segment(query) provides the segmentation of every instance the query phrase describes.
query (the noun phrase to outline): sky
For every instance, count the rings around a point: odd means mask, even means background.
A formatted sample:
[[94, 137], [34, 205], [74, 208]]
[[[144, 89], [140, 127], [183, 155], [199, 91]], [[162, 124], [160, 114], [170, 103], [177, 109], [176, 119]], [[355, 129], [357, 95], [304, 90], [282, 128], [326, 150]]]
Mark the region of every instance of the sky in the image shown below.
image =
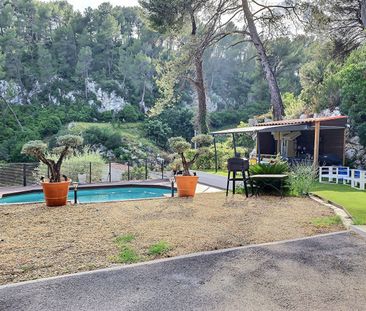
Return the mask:
[[[65, 0], [68, 2], [73, 5], [74, 9], [78, 10], [82, 12], [83, 12], [85, 8], [89, 7], [96, 8], [102, 3], [104, 2], [108, 2], [112, 4], [112, 5], [127, 6], [134, 6], [138, 5], [138, 0]], [[43, 0], [43, 1], [47, 2], [53, 0]]]

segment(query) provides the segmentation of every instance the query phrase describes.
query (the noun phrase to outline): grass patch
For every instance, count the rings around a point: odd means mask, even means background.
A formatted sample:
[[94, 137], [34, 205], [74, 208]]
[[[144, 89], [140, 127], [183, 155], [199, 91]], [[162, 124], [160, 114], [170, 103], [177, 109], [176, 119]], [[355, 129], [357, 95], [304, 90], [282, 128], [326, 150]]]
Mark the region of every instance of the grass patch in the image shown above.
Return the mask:
[[116, 239], [116, 243], [119, 245], [123, 245], [124, 243], [128, 243], [132, 242], [135, 238], [135, 236], [133, 234], [129, 233], [128, 234], [119, 236]]
[[329, 216], [316, 218], [311, 221], [312, 224], [319, 228], [328, 227], [333, 225], [337, 225], [342, 224], [341, 218], [337, 215], [333, 215], [335, 216]]
[[167, 242], [163, 241], [159, 241], [159, 242], [150, 246], [148, 250], [148, 254], [153, 256], [162, 255], [168, 252], [171, 248]]
[[117, 261], [120, 263], [135, 263], [139, 261], [140, 259], [140, 258], [135, 250], [129, 246], [125, 246], [127, 245], [123, 246], [117, 257]]
[[117, 256], [112, 258], [115, 261], [119, 263], [134, 263], [140, 261], [140, 257], [136, 251], [129, 245], [128, 244], [132, 242], [135, 238], [134, 234], [129, 233], [124, 235], [119, 236], [115, 239], [115, 243], [116, 243], [120, 250]]
[[354, 189], [347, 185], [335, 184], [317, 183], [312, 188], [311, 192], [325, 199], [333, 202], [341, 206], [347, 210], [352, 217], [355, 224], [366, 224], [366, 191]]

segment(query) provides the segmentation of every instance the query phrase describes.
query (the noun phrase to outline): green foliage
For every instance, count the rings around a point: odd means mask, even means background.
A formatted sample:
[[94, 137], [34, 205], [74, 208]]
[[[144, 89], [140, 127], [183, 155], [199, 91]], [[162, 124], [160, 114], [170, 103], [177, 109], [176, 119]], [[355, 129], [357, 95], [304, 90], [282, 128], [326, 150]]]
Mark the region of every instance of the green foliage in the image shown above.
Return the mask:
[[[228, 159], [234, 156], [233, 146], [231, 141], [227, 141], [225, 142], [216, 144], [217, 155], [218, 165], [218, 169], [222, 169], [226, 171], [227, 167], [227, 163]], [[214, 155], [215, 153], [214, 146], [210, 146], [208, 150], [203, 154], [199, 156], [192, 167], [194, 169], [200, 170], [215, 169], [215, 160]], [[237, 153], [243, 156], [249, 153], [247, 148], [241, 147], [237, 147]], [[188, 153], [188, 157], [190, 158], [194, 156], [195, 150], [191, 149]]]
[[61, 120], [56, 116], [52, 115], [48, 118], [46, 119], [41, 122], [41, 133], [43, 136], [47, 136], [55, 134], [57, 134], [59, 130], [60, 130], [62, 125]]
[[188, 151], [191, 147], [191, 144], [188, 142], [182, 137], [171, 137], [168, 142], [171, 150], [172, 151], [176, 153], [181, 154]]
[[169, 137], [173, 137], [180, 136], [184, 137], [186, 140], [190, 140], [194, 136], [193, 121], [193, 111], [186, 108], [181, 108], [178, 106], [174, 107], [169, 107], [163, 110], [156, 118], [162, 122], [162, 123], [170, 128], [171, 133]]
[[305, 163], [299, 163], [291, 166], [291, 171], [289, 175], [289, 183], [290, 191], [295, 195], [308, 195], [313, 186], [316, 180], [316, 171], [313, 166], [309, 165]]
[[300, 115], [304, 113], [306, 109], [305, 103], [300, 99], [299, 99], [292, 93], [285, 93], [281, 96], [283, 96], [283, 102], [285, 110], [285, 114], [286, 118], [291, 119], [295, 119], [300, 117]]
[[134, 235], [129, 233], [121, 236], [118, 236], [115, 240], [115, 244], [116, 242], [118, 249], [119, 247], [119, 252], [115, 259], [114, 260], [120, 263], [134, 263], [139, 261], [140, 257], [137, 253], [129, 244], [135, 239]]
[[[89, 182], [90, 168], [90, 162], [92, 166], [92, 170], [91, 181], [95, 183], [96, 182], [100, 182], [102, 179], [103, 173], [106, 167], [105, 162], [99, 152], [90, 150], [88, 147], [84, 147], [83, 150], [74, 152], [72, 157], [69, 157], [64, 160], [61, 170], [61, 173], [74, 181], [83, 182]], [[37, 180], [39, 180], [42, 176], [45, 177], [47, 176], [47, 166], [41, 162], [38, 168], [34, 173]], [[47, 155], [47, 157], [53, 160], [57, 160], [57, 155]]]
[[[277, 161], [273, 163], [260, 163], [253, 165], [250, 166], [250, 174], [252, 175], [263, 174], [285, 174], [289, 171], [289, 167], [287, 163], [288, 162], [281, 161]], [[259, 179], [254, 182], [259, 186], [262, 191], [272, 193], [274, 189], [271, 187], [267, 185], [270, 184], [278, 189], [281, 187], [281, 182], [280, 180], [272, 179]], [[287, 181], [286, 179], [285, 184]]]
[[123, 245], [124, 243], [128, 243], [133, 241], [135, 238], [135, 236], [133, 234], [129, 233], [128, 234], [122, 235], [117, 237], [116, 239], [116, 243], [119, 245]]
[[22, 149], [21, 153], [24, 154], [34, 157], [38, 157], [46, 152], [47, 148], [47, 144], [42, 141], [38, 140], [34, 140], [36, 141], [29, 141], [28, 143], [24, 144]]
[[139, 255], [137, 253], [134, 249], [129, 246], [123, 246], [120, 251], [117, 257], [117, 262], [126, 264], [135, 263], [139, 261], [140, 259]]
[[339, 81], [341, 104], [341, 108], [351, 119], [351, 123], [356, 133], [360, 136], [360, 140], [363, 145], [366, 146], [366, 45], [358, 50], [354, 51], [346, 61], [344, 65], [337, 74]]
[[118, 119], [124, 122], [135, 122], [139, 121], [143, 119], [143, 115], [139, 111], [136, 106], [130, 105], [132, 104], [128, 104], [120, 111], [119, 111], [117, 115]]
[[169, 126], [165, 124], [161, 121], [156, 119], [150, 119], [152, 120], [147, 120], [144, 125], [145, 134], [148, 138], [154, 142], [160, 147], [165, 148], [167, 145], [168, 139], [171, 135], [172, 130]]
[[112, 129], [108, 128], [103, 128], [95, 126], [86, 129], [83, 133], [83, 137], [85, 141], [86, 144], [92, 146], [97, 147], [101, 145], [106, 147], [107, 149], [114, 150], [120, 147], [122, 142], [121, 137], [117, 132]]
[[148, 254], [151, 255], [155, 256], [160, 255], [160, 256], [163, 255], [168, 252], [171, 248], [169, 244], [167, 242], [163, 241], [159, 241], [159, 242], [150, 246], [148, 250]]
[[281, 161], [277, 161], [273, 163], [259, 163], [250, 166], [250, 172], [252, 175], [261, 174], [283, 174], [289, 171], [289, 167], [287, 163], [288, 162]]
[[336, 225], [341, 225], [342, 223], [340, 216], [336, 215], [332, 216], [328, 216], [316, 218], [311, 221], [312, 224], [318, 228], [331, 227], [329, 226]]
[[82, 145], [83, 143], [83, 138], [79, 136], [68, 134], [69, 135], [65, 135], [57, 137], [57, 145], [63, 147], [75, 148]]
[[146, 178], [146, 170], [145, 166], [134, 166], [130, 167], [130, 175], [128, 176], [128, 171], [126, 171], [122, 172], [122, 177], [121, 175], [122, 180], [128, 180], [128, 178], [129, 176], [129, 180], [145, 180]]
[[49, 182], [61, 182], [61, 166], [67, 156], [71, 155], [75, 149], [80, 146], [83, 142], [82, 137], [74, 135], [63, 135], [65, 136], [60, 136], [56, 139], [57, 147], [53, 148], [51, 155], [46, 154], [47, 144], [43, 143], [44, 142], [38, 140], [29, 142], [24, 145], [21, 152], [25, 154], [36, 158], [44, 164], [49, 168], [50, 176]]
[[[170, 147], [171, 151], [175, 152], [181, 159], [181, 163], [183, 167], [183, 176], [189, 176], [190, 174], [189, 170], [196, 162], [201, 156], [206, 155], [210, 152], [209, 148], [213, 140], [212, 136], [204, 134], [200, 134], [192, 138], [192, 143], [196, 143], [197, 147], [194, 151], [190, 149], [192, 145], [182, 137], [174, 137], [170, 138], [168, 142]], [[173, 155], [173, 160], [176, 160], [176, 155]]]

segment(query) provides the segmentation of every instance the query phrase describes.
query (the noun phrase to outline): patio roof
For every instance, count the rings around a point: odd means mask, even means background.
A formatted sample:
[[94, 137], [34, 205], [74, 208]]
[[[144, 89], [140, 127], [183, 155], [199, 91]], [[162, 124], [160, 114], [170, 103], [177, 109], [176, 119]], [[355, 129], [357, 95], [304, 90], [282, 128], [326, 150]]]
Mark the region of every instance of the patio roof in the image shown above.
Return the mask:
[[321, 129], [335, 129], [344, 128], [344, 126], [324, 125], [327, 124], [326, 120], [327, 121], [340, 120], [345, 120], [348, 118], [345, 116], [335, 116], [331, 117], [309, 118], [304, 119], [300, 119], [284, 120], [261, 123], [254, 126], [239, 128], [235, 128], [224, 130], [219, 131], [211, 132], [212, 135], [217, 135], [234, 134], [250, 132], [254, 133], [263, 132], [295, 131], [310, 130], [314, 130], [314, 126], [315, 122], [323, 122], [323, 125], [320, 126]]

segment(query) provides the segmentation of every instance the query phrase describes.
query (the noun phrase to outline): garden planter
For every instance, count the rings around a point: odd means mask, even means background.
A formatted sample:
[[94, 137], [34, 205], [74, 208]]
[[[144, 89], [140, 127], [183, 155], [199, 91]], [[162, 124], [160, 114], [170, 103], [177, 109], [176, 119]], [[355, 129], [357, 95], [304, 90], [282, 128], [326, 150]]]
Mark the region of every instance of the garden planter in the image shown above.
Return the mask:
[[66, 205], [67, 201], [68, 193], [71, 180], [66, 181], [58, 182], [55, 183], [43, 182], [42, 185], [45, 198], [47, 207], [48, 206], [61, 206]]
[[175, 177], [178, 191], [178, 196], [181, 197], [194, 197], [199, 176], [177, 176]]

